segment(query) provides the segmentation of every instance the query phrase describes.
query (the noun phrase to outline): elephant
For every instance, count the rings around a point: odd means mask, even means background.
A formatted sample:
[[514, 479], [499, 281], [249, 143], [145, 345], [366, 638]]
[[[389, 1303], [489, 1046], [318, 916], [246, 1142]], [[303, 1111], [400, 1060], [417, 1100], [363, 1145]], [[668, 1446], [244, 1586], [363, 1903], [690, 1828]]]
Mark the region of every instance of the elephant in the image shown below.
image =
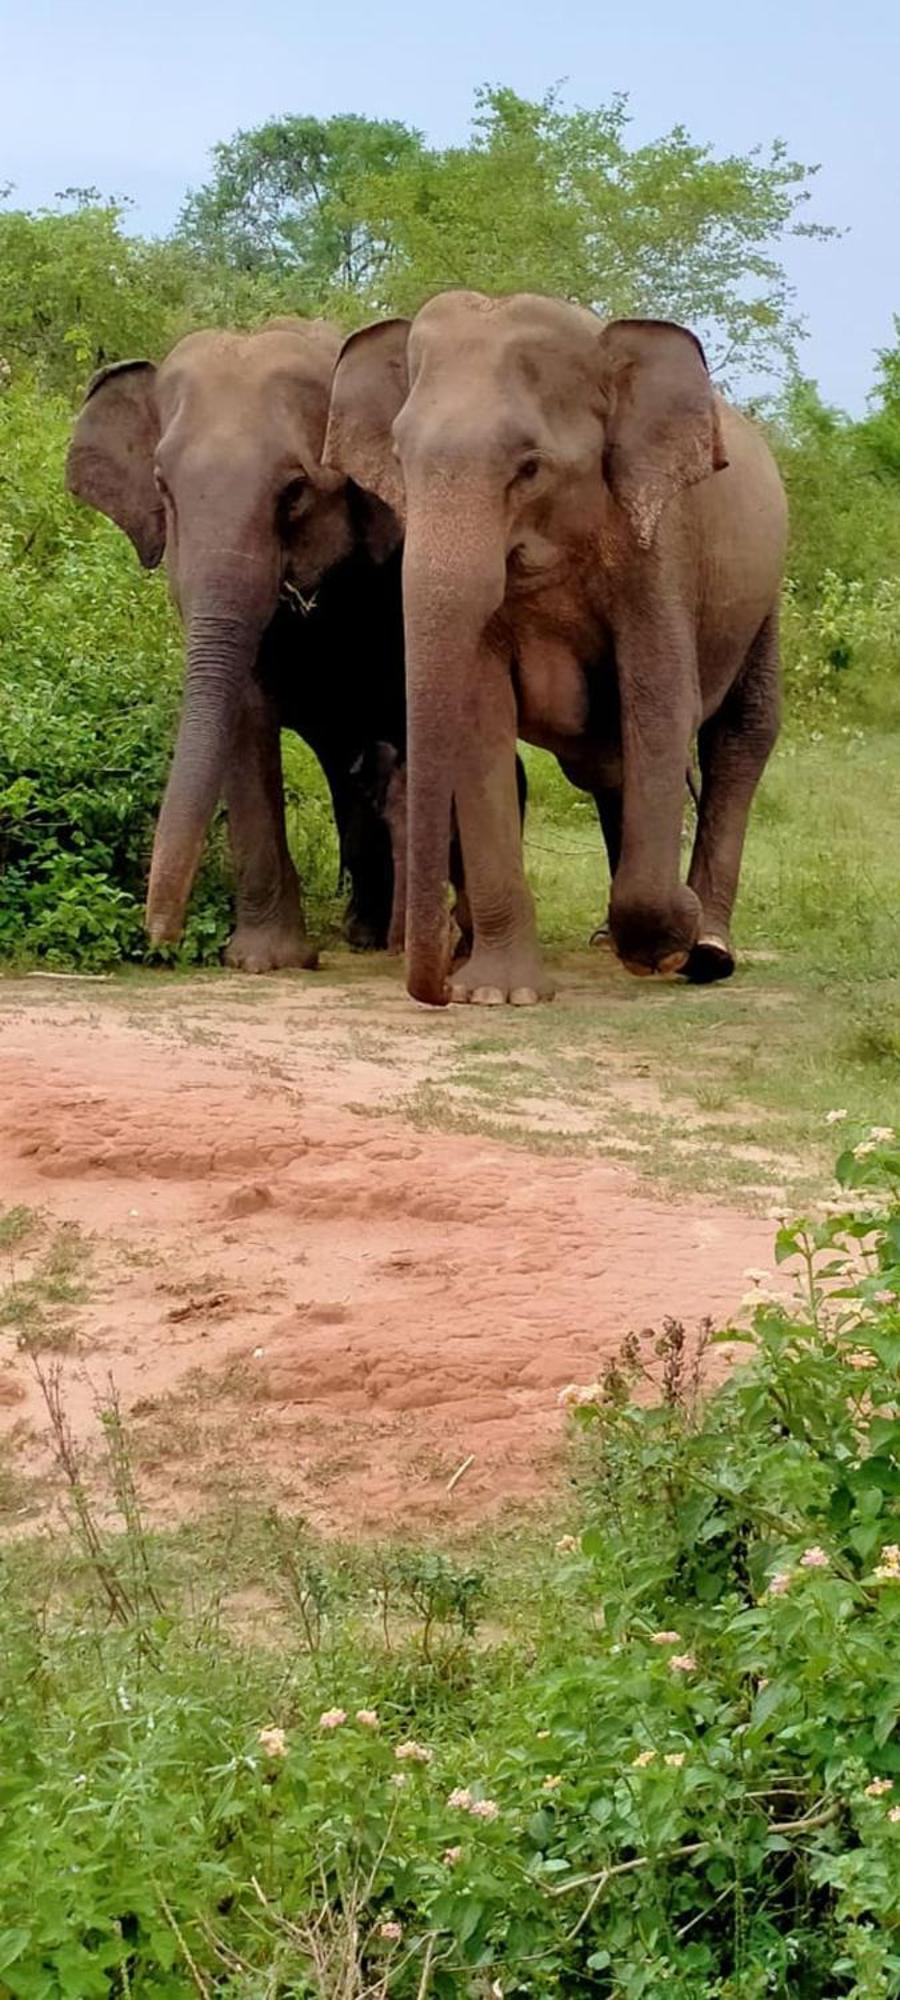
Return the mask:
[[[780, 726], [778, 604], [786, 541], [786, 500], [762, 434], [714, 391], [699, 340], [673, 322], [641, 319], [602, 321], [590, 309], [535, 295], [488, 296], [462, 291], [438, 294], [413, 319], [374, 323], [345, 340], [334, 375], [323, 461], [381, 499], [405, 525], [403, 580], [407, 673], [409, 844], [407, 986], [418, 1001], [532, 1004], [553, 991], [541, 961], [517, 824], [514, 767], [516, 734], [555, 753], [565, 773], [595, 798], [611, 863], [610, 932], [618, 956], [632, 972], [725, 978], [735, 967], [730, 928], [750, 804]], [[475, 928], [469, 961], [448, 972], [443, 901], [450, 794], [455, 796]], [[696, 734], [701, 780], [697, 833], [687, 883], [679, 875], [685, 776]]]
[[185, 628], [187, 665], [184, 697], [175, 750], [155, 837], [147, 903], [148, 931], [154, 944], [178, 940], [209, 820], [224, 792], [236, 883], [236, 924], [225, 958], [234, 966], [256, 971], [315, 964], [285, 829], [279, 728], [292, 727], [314, 749], [329, 783], [350, 894], [345, 930], [352, 945], [386, 946], [395, 896], [391, 830], [353, 769], [375, 743], [389, 744], [398, 762], [405, 757], [405, 703], [399, 537], [384, 505], [320, 463], [331, 379], [342, 335], [325, 321], [282, 319], [249, 334], [218, 330], [193, 333], [180, 341], [158, 368], [146, 361], [119, 362], [94, 376], [76, 424], [67, 462], [67, 488], [123, 528], [147, 569], [165, 558], [171, 591]]

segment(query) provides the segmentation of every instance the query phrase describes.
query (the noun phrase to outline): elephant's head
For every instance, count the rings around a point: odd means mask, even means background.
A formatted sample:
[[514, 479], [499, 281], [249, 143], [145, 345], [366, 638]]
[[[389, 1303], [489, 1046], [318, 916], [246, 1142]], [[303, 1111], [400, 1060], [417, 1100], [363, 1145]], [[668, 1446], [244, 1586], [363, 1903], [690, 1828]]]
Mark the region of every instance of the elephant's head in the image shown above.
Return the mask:
[[668, 322], [625, 320], [605, 324], [587, 310], [527, 294], [495, 301], [474, 293], [446, 293], [429, 302], [412, 322], [394, 321], [370, 327], [346, 340], [335, 372], [324, 461], [374, 492], [405, 522], [404, 587], [409, 708], [409, 987], [414, 996], [437, 1005], [444, 996], [448, 832], [455, 761], [463, 755], [467, 693], [485, 648], [503, 637], [502, 606], [569, 569], [628, 564], [652, 548], [669, 499], [725, 464], [717, 407], [701, 347], [693, 335]]
[[165, 555], [171, 590], [185, 625], [187, 660], [185, 693], [175, 752], [155, 838], [147, 907], [149, 933], [155, 942], [178, 938], [205, 834], [216, 804], [244, 690], [286, 577], [308, 592], [351, 548], [353, 533], [346, 480], [321, 464], [330, 382], [341, 336], [325, 322], [283, 320], [250, 335], [208, 331], [184, 338], [158, 368], [142, 361], [119, 363], [93, 378], [67, 456], [68, 490], [113, 519], [131, 539], [144, 567], [153, 568]]

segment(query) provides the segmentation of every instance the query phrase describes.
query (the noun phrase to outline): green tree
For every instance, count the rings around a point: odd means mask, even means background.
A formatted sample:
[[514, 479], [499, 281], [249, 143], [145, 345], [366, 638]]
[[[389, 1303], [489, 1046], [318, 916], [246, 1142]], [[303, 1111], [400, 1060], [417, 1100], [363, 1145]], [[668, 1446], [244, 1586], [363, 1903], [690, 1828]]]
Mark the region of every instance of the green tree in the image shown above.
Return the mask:
[[180, 284], [174, 266], [156, 246], [124, 232], [122, 204], [101, 200], [95, 189], [69, 191], [55, 208], [34, 213], [8, 208], [0, 210], [0, 352], [12, 366], [17, 362], [44, 387], [75, 394], [96, 366], [131, 354], [155, 356], [165, 344], [170, 319], [177, 306]]
[[176, 234], [213, 263], [224, 263], [247, 273], [278, 269], [299, 282], [303, 299], [317, 304], [335, 288], [366, 295], [389, 251], [383, 232], [357, 213], [350, 192], [360, 178], [392, 174], [421, 157], [421, 136], [403, 124], [346, 114], [323, 120], [301, 116], [284, 117], [238, 135], [214, 148], [212, 180], [186, 198]]
[[478, 93], [471, 143], [442, 152], [415, 150], [389, 168], [361, 173], [349, 196], [353, 211], [370, 237], [390, 247], [368, 277], [368, 306], [388, 310], [412, 310], [431, 292], [453, 285], [498, 291], [533, 288], [578, 300], [608, 314], [656, 313], [690, 323], [708, 341], [712, 363], [720, 370], [776, 367], [792, 354], [799, 330], [792, 293], [779, 258], [781, 243], [791, 234], [825, 235], [831, 232], [804, 219], [813, 170], [792, 160], [780, 140], [747, 156], [716, 157], [679, 126], [656, 142], [635, 148], [629, 143], [627, 98], [618, 95], [598, 110], [565, 110], [554, 92], [535, 103], [500, 87]]

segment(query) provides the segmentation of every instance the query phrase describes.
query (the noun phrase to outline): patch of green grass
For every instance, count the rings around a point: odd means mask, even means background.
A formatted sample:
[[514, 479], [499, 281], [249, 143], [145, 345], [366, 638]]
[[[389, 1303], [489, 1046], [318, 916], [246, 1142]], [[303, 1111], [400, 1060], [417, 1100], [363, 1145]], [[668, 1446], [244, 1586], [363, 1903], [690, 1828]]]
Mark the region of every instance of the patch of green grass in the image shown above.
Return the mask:
[[[87, 1292], [84, 1280], [91, 1250], [78, 1226], [66, 1223], [56, 1226], [42, 1251], [33, 1257], [31, 1270], [27, 1276], [13, 1278], [0, 1292], [0, 1325], [14, 1330], [19, 1347], [34, 1353], [46, 1351], [61, 1352], [73, 1347], [77, 1338], [75, 1327], [64, 1309], [84, 1302]], [[37, 1218], [32, 1218], [20, 1241], [29, 1239], [37, 1226]]]
[[0, 1212], [0, 1250], [7, 1250], [16, 1248], [32, 1234], [38, 1225], [37, 1212], [21, 1203]]

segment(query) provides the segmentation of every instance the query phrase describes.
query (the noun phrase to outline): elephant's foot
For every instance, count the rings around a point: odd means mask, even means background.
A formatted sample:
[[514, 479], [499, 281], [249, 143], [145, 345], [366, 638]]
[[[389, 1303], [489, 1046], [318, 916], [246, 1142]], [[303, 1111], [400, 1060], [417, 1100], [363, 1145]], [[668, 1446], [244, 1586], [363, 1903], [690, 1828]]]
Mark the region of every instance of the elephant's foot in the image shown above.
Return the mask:
[[681, 885], [668, 902], [644, 896], [629, 897], [616, 884], [610, 909], [610, 928], [614, 946], [626, 969], [637, 976], [670, 975], [683, 971], [697, 940], [702, 916], [700, 901], [691, 889]]
[[700, 936], [691, 951], [684, 967], [684, 975], [690, 983], [704, 984], [726, 979], [732, 976], [735, 970], [735, 959], [728, 936], [709, 933]]
[[358, 952], [372, 952], [390, 949], [387, 929], [383, 924], [378, 924], [356, 913], [348, 917], [345, 926], [345, 934], [346, 940], [351, 949]]
[[297, 926], [239, 924], [224, 953], [224, 961], [231, 968], [258, 974], [284, 969], [316, 970], [319, 962], [318, 950]]
[[450, 969], [450, 999], [455, 1003], [494, 1006], [504, 1005], [525, 1006], [553, 999], [555, 990], [543, 967], [536, 947], [530, 944], [505, 948], [478, 944], [466, 961]]

